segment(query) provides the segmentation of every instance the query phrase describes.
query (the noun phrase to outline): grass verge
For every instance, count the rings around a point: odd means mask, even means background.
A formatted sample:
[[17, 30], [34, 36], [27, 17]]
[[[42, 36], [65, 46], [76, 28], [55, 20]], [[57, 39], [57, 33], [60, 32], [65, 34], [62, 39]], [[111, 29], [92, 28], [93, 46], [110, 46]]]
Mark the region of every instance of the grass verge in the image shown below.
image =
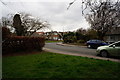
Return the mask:
[[84, 57], [75, 56], [59, 54], [48, 52], [43, 52], [39, 54], [31, 54], [27, 55], [3, 57], [3, 78], [120, 78], [119, 76], [120, 72], [120, 68], [119, 67], [120, 63], [109, 61], [100, 60], [92, 59]]

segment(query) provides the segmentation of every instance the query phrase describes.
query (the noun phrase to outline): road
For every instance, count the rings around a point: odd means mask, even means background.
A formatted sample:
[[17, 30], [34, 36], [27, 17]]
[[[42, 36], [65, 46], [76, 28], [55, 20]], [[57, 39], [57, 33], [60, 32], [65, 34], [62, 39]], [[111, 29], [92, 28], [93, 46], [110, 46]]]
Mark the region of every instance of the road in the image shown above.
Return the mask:
[[44, 47], [44, 50], [51, 52], [59, 53], [64, 54], [78, 56], [80, 56], [92, 58], [105, 60], [110, 61], [120, 62], [120, 59], [110, 58], [101, 57], [97, 56], [96, 49], [90, 49], [84, 46], [77, 46], [65, 45], [61, 44], [63, 45], [59, 44], [58, 46], [58, 43], [46, 43]]
[[45, 49], [46, 48], [54, 50], [60, 51], [64, 52], [62, 51], [69, 53], [70, 52], [71, 53], [82, 54], [89, 55], [96, 56], [96, 49], [90, 49], [84, 46], [73, 46], [65, 45], [67, 46], [59, 45], [56, 43], [46, 43], [45, 45]]

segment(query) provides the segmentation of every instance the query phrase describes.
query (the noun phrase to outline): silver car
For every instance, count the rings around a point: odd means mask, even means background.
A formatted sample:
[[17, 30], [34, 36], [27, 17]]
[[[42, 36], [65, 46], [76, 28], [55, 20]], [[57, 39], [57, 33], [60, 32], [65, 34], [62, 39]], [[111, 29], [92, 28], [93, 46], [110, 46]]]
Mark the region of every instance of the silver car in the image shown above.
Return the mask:
[[97, 52], [100, 56], [104, 57], [113, 56], [120, 57], [120, 41], [119, 41], [117, 42], [116, 42], [106, 46], [101, 46], [97, 48]]

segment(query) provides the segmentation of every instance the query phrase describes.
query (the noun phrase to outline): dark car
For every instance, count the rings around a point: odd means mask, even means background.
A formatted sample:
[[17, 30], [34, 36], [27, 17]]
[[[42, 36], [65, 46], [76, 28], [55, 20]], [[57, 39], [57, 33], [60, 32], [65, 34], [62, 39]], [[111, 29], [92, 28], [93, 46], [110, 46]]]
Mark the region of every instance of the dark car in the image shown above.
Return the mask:
[[109, 45], [103, 41], [99, 40], [89, 40], [89, 42], [88, 40], [86, 44], [88, 48], [96, 48], [100, 46]]

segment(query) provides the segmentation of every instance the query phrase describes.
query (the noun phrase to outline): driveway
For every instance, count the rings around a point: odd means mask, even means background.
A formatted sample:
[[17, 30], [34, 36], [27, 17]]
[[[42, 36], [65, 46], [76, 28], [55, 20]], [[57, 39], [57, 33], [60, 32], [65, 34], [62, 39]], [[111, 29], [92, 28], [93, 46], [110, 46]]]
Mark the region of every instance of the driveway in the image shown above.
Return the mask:
[[81, 46], [67, 45], [59, 43], [46, 43], [44, 48], [42, 48], [46, 51], [58, 53], [70, 55], [79, 56], [92, 58], [105, 60], [112, 61], [120, 62], [120, 60], [119, 59], [107, 58], [96, 56], [97, 52], [96, 54], [96, 49], [90, 49], [85, 46]]

